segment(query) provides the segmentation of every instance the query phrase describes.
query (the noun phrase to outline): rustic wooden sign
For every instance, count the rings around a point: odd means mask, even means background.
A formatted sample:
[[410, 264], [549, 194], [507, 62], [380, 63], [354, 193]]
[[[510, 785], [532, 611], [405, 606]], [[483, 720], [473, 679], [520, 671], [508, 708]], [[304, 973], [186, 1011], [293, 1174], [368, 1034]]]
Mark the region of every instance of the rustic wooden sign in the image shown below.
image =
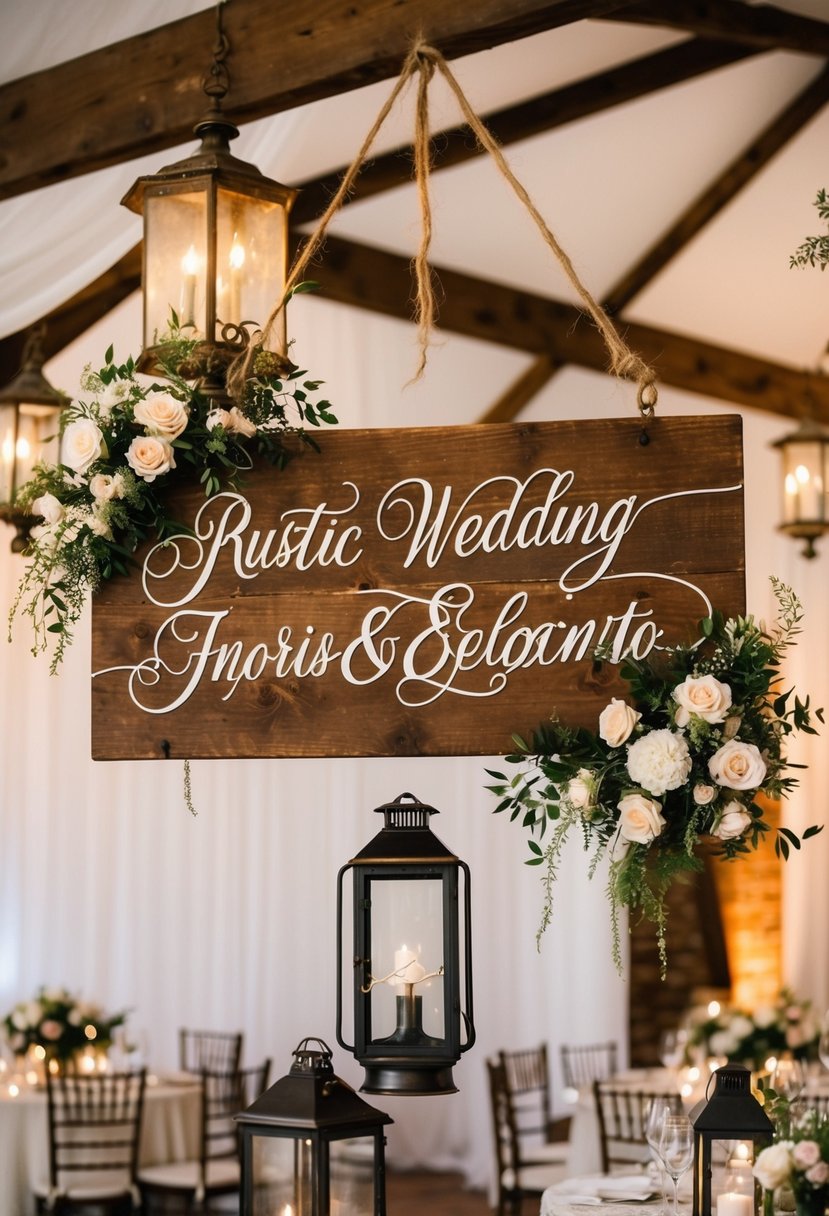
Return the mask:
[[695, 623], [715, 606], [729, 614], [745, 610], [741, 419], [736, 416], [658, 419], [648, 424], [646, 444], [639, 420], [328, 432], [321, 437], [321, 453], [304, 448], [283, 472], [257, 466], [241, 489], [206, 501], [199, 486], [175, 488], [171, 511], [195, 532], [141, 551], [136, 575], [107, 582], [96, 595], [93, 610], [93, 756], [97, 758], [499, 754], [510, 749], [512, 731], [527, 732], [553, 712], [566, 721], [593, 726], [608, 697], [620, 692], [613, 663], [595, 663], [599, 644], [617, 661], [626, 648], [643, 658], [655, 647], [692, 640]]

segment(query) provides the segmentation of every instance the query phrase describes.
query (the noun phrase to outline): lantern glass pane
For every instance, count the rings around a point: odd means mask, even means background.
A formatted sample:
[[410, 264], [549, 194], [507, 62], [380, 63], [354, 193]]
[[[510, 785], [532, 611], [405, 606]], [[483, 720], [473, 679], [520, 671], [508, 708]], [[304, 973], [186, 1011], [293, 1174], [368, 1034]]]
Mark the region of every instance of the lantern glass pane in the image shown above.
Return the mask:
[[236, 325], [248, 321], [261, 327], [284, 292], [286, 255], [286, 210], [282, 204], [269, 200], [252, 197], [220, 187], [217, 192], [216, 307], [217, 326], [216, 340], [221, 340], [221, 325], [229, 323]]
[[363, 1216], [374, 1211], [374, 1136], [352, 1138], [332, 1143], [330, 1151], [330, 1216]]
[[14, 476], [15, 448], [17, 421], [17, 408], [15, 403], [0, 405], [0, 503], [7, 505], [12, 502], [14, 490]]
[[826, 489], [824, 459], [824, 445], [821, 441], [788, 442], [782, 449], [784, 466], [783, 523], [788, 524], [805, 521], [824, 522], [826, 510]]
[[[409, 1043], [417, 1045], [417, 1027], [430, 1039], [445, 1039], [444, 981], [439, 972], [444, 965], [443, 883], [441, 879], [419, 877], [375, 878], [370, 883], [371, 911], [371, 975], [377, 982], [371, 990], [371, 1041], [376, 1043], [405, 1029], [410, 1031]], [[413, 998], [419, 998], [416, 1007], [412, 1005]]]
[[755, 1181], [753, 1175], [755, 1148], [753, 1142], [749, 1140], [714, 1139], [711, 1143], [711, 1162], [712, 1168], [711, 1191], [712, 1216], [753, 1216], [755, 1208]]
[[321, 1216], [316, 1205], [317, 1196], [314, 1183], [318, 1170], [317, 1156], [319, 1149], [312, 1140], [255, 1135], [251, 1138], [253, 1191], [252, 1216]]
[[204, 337], [206, 330], [206, 288], [208, 260], [207, 191], [180, 190], [166, 187], [146, 194], [144, 206], [145, 256], [144, 297], [144, 346], [155, 346], [169, 329], [172, 310], [176, 313], [182, 327], [188, 326], [186, 337]]

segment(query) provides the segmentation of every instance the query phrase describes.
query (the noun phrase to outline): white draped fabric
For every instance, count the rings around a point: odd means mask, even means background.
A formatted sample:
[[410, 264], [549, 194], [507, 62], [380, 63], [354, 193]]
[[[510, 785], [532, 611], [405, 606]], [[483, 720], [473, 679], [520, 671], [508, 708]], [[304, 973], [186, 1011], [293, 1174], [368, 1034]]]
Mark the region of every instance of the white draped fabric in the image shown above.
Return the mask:
[[[192, 766], [197, 819], [184, 808], [181, 764], [160, 762], [95, 764], [89, 760], [89, 622], [87, 617], [57, 679], [49, 677], [45, 658], [32, 659], [25, 620], [0, 652], [0, 1010], [45, 984], [64, 984], [113, 1008], [129, 1006], [132, 1029], [146, 1032], [154, 1066], [173, 1066], [178, 1025], [245, 1030], [248, 1059], [270, 1054], [281, 1076], [299, 1039], [316, 1034], [334, 1045], [336, 871], [377, 831], [372, 809], [407, 790], [442, 811], [434, 831], [472, 867], [476, 1045], [455, 1070], [460, 1094], [438, 1099], [376, 1099], [394, 1117], [389, 1153], [396, 1164], [462, 1168], [476, 1184], [487, 1180], [492, 1152], [483, 1060], [495, 1048], [549, 1041], [555, 1061], [559, 1042], [624, 1037], [627, 990], [610, 965], [607, 913], [600, 873], [591, 884], [579, 848], [569, 854], [556, 890], [557, 913], [539, 954], [534, 941], [541, 900], [537, 871], [525, 869], [522, 832], [492, 812], [482, 758], [202, 762]], [[303, 298], [291, 304], [289, 324], [297, 356], [325, 385], [344, 426], [384, 426], [472, 422], [527, 364], [522, 355], [453, 337], [435, 346], [425, 381], [404, 391], [416, 361], [412, 327]], [[116, 203], [137, 175], [176, 158], [173, 152], [83, 178], [68, 192], [59, 185], [0, 205], [0, 334], [28, 324], [113, 263], [139, 237], [139, 222]], [[793, 582], [807, 606], [806, 628], [790, 674], [819, 703], [829, 704], [829, 637], [825, 628], [828, 551], [810, 565], [777, 532], [777, 456], [768, 446], [789, 424], [745, 412], [749, 608], [761, 617], [773, 610], [768, 574]], [[790, 862], [787, 872], [785, 978], [822, 1005], [829, 1005], [829, 840], [820, 839]], [[238, 153], [289, 182], [342, 162], [342, 154], [325, 141], [332, 111], [322, 120], [302, 110], [245, 130]], [[573, 370], [560, 373], [524, 414], [530, 418], [611, 417], [634, 410], [633, 391], [598, 376]], [[72, 393], [85, 362], [97, 365], [111, 340], [120, 359], [137, 350], [141, 333], [134, 297], [46, 368], [52, 382]], [[55, 0], [32, 0], [3, 66], [7, 78], [80, 52], [70, 29], [51, 39]], [[122, 6], [99, 2], [97, 18], [73, 31], [87, 50], [92, 28], [100, 44], [205, 6], [193, 0]], [[799, 824], [826, 820], [827, 752], [824, 739], [800, 749], [810, 768], [787, 813]], [[22, 567], [0, 531], [0, 611], [6, 614]], [[662, 389], [659, 409], [667, 414], [720, 410], [723, 406]], [[355, 131], [363, 132], [379, 106], [378, 93], [366, 90]], [[352, 1059], [335, 1046], [335, 1066], [347, 1079], [360, 1080]]]

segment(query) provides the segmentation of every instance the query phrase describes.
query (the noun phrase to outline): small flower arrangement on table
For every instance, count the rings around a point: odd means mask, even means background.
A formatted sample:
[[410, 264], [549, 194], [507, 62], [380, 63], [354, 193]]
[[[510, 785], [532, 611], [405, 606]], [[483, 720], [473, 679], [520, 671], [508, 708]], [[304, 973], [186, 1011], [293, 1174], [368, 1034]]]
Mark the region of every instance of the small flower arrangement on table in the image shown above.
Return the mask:
[[35, 638], [33, 654], [45, 650], [50, 639], [56, 642], [50, 670], [56, 671], [88, 597], [104, 579], [127, 571], [133, 552], [146, 537], [163, 540], [184, 527], [169, 516], [164, 493], [187, 471], [200, 482], [208, 498], [223, 488], [238, 486], [255, 453], [281, 468], [290, 457], [284, 439], [292, 434], [314, 448], [316, 444], [302, 426], [337, 423], [327, 400], [311, 400], [321, 382], [307, 379], [307, 373], [270, 350], [256, 349], [241, 401], [225, 409], [180, 374], [198, 343], [182, 337], [174, 318], [170, 336], [162, 345], [165, 381], [139, 374], [132, 359], [116, 365], [111, 346], [99, 371], [86, 370], [82, 383], [82, 397], [63, 410], [61, 426], [62, 464], [39, 465], [17, 497], [20, 508], [43, 520], [32, 529], [27, 555], [30, 559], [10, 614], [10, 626], [19, 609], [31, 617]]
[[[722, 857], [734, 861], [755, 848], [770, 830], [757, 795], [778, 799], [797, 784], [788, 774], [783, 745], [793, 732], [817, 733], [812, 721], [824, 716], [790, 691], [780, 692], [782, 657], [800, 630], [803, 609], [790, 587], [771, 579], [781, 618], [770, 634], [750, 616], [725, 619], [718, 611], [700, 623], [700, 636], [692, 645], [656, 650], [644, 661], [625, 656], [619, 672], [630, 686], [627, 699], [613, 698], [598, 716], [598, 731], [568, 727], [554, 717], [536, 730], [529, 742], [514, 734], [515, 752], [504, 759], [522, 767], [513, 777], [487, 769], [495, 784], [486, 787], [500, 799], [494, 813], [507, 812], [529, 832], [530, 865], [545, 866], [545, 900], [538, 940], [551, 920], [554, 884], [566, 840], [574, 832], [593, 853], [590, 875], [604, 854], [610, 859], [607, 891], [611, 907], [614, 961], [621, 971], [620, 908], [638, 911], [655, 925], [663, 978], [666, 970], [666, 892], [680, 874], [702, 868], [696, 849], [703, 838], [711, 838]], [[788, 827], [777, 828], [775, 849], [785, 859], [802, 839]], [[803, 833], [804, 840], [822, 829], [814, 824]]]
[[770, 1057], [778, 1058], [785, 1053], [790, 1053], [797, 1059], [806, 1059], [815, 1055], [819, 1036], [819, 1020], [810, 1000], [799, 1000], [791, 990], [783, 989], [773, 1004], [750, 1011], [737, 1008], [722, 1007], [716, 1016], [710, 1016], [705, 1008], [692, 1011], [689, 1018], [688, 1050], [699, 1048], [706, 1056], [725, 1057], [760, 1072]]
[[769, 1091], [771, 1116], [778, 1128], [774, 1142], [758, 1154], [753, 1172], [765, 1192], [771, 1193], [787, 1185], [792, 1191], [799, 1216], [823, 1216], [829, 1203], [829, 1119], [816, 1110], [806, 1110], [796, 1115], [791, 1104]]
[[125, 1023], [127, 1011], [111, 1014], [105, 1013], [98, 1004], [82, 1001], [63, 988], [49, 988], [43, 987], [32, 1000], [18, 1002], [4, 1018], [2, 1024], [10, 1049], [15, 1055], [23, 1056], [32, 1048], [40, 1048], [44, 1055], [40, 1058], [53, 1059], [66, 1062], [93, 1045], [96, 1050], [105, 1050], [111, 1045], [114, 1030]]

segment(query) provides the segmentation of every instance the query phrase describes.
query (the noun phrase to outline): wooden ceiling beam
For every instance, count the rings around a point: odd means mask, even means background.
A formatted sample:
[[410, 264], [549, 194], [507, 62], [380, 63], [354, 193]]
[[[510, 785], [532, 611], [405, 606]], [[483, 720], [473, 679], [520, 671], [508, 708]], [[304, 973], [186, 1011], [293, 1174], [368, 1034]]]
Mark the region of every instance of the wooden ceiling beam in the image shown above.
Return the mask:
[[[626, 322], [621, 326], [628, 344], [654, 367], [660, 382], [685, 391], [784, 416], [799, 417], [808, 397], [818, 420], [829, 425], [829, 386], [820, 379], [774, 362], [647, 325]], [[434, 268], [443, 289], [439, 323], [442, 329], [605, 373], [609, 359], [600, 335], [588, 318], [574, 306], [478, 279], [449, 269]], [[309, 271], [320, 283], [326, 298], [409, 321], [410, 263], [405, 257], [334, 238], [328, 238], [324, 262]]]
[[[604, 111], [757, 54], [757, 50], [731, 42], [693, 39], [629, 62], [484, 116], [488, 128], [500, 145], [508, 145]], [[413, 160], [411, 145], [375, 157], [362, 169], [350, 200], [367, 198], [412, 180]], [[467, 162], [483, 153], [466, 124], [442, 132], [433, 145], [432, 171]], [[341, 169], [303, 184], [292, 213], [294, 223], [309, 222], [322, 213], [338, 187], [345, 170]]]
[[[623, 0], [509, 0], [475, 0], [475, 4], [448, 4], [443, 0], [362, 0], [361, 4], [335, 5], [329, 0], [304, 0], [300, 6], [283, 0], [237, 0], [223, 8], [223, 23], [230, 45], [231, 88], [227, 109], [234, 121], [245, 122], [396, 76], [415, 38], [422, 37], [440, 47], [445, 56], [455, 58], [587, 18], [604, 16], [618, 9]], [[215, 38], [215, 12], [212, 8], [0, 86], [0, 199], [191, 140], [193, 126], [207, 109], [202, 87]]]
[[704, 37], [731, 40], [763, 50], [786, 50], [829, 57], [829, 23], [795, 14], [767, 4], [747, 4], [742, 0], [669, 0], [643, 0], [613, 14], [613, 20], [678, 29]]

